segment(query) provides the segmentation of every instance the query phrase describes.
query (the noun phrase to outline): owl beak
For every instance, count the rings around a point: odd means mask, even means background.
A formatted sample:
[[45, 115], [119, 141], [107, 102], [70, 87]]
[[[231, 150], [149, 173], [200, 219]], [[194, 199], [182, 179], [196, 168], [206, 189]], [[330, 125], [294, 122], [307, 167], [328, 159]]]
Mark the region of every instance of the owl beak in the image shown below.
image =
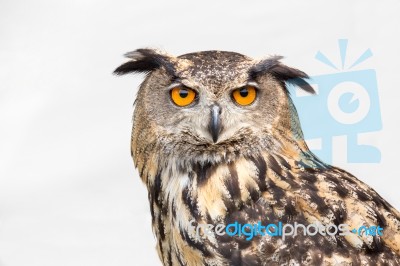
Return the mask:
[[217, 105], [212, 105], [211, 108], [211, 118], [209, 126], [209, 129], [214, 143], [218, 142], [217, 141], [222, 128], [221, 127], [221, 120], [220, 116], [221, 112], [221, 108]]

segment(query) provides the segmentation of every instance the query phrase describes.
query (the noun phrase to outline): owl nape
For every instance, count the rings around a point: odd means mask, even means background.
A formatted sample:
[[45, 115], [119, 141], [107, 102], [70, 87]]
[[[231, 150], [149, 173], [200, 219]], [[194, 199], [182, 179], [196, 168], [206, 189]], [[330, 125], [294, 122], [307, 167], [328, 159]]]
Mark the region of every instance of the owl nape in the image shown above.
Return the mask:
[[[132, 157], [142, 180], [147, 185], [153, 231], [157, 240], [157, 251], [163, 265], [400, 265], [400, 213], [388, 203], [370, 187], [346, 171], [324, 163], [310, 151], [304, 139], [297, 113], [286, 86], [289, 82], [310, 93], [315, 92], [307, 82], [308, 77], [304, 72], [284, 65], [279, 55], [257, 60], [234, 52], [216, 51], [206, 51], [187, 54], [175, 57], [162, 51], [150, 49], [139, 49], [126, 55], [130, 60], [115, 70], [114, 74], [145, 73], [146, 77], [139, 89], [135, 102], [131, 146]], [[247, 231], [235, 234], [220, 229], [235, 225], [262, 225], [302, 224], [304, 228], [297, 233], [282, 238], [272, 225], [270, 231], [249, 236], [249, 232], [255, 227], [247, 226]], [[310, 234], [305, 232], [308, 227], [315, 224], [325, 228], [340, 228], [344, 225], [349, 229], [320, 232]], [[350, 233], [351, 228], [381, 228], [378, 233]]]

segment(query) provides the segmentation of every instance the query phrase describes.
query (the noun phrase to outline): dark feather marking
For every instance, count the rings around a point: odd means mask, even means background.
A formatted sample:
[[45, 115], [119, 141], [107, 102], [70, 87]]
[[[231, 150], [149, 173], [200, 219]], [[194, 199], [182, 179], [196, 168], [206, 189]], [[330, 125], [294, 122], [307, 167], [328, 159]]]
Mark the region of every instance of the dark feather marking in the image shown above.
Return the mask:
[[288, 170], [291, 170], [291, 166], [289, 164], [282, 156], [278, 155], [275, 156], [279, 159], [279, 163], [283, 166]]
[[196, 203], [192, 198], [190, 194], [191, 194], [189, 188], [190, 187], [185, 187], [182, 192], [182, 198], [183, 202], [188, 208], [190, 213], [195, 219], [199, 219], [200, 217]]
[[391, 212], [391, 209], [394, 207], [390, 205], [392, 204], [390, 204], [376, 193], [376, 191], [372, 190], [374, 193], [372, 194], [372, 198], [373, 202], [375, 202], [378, 206], [382, 206], [387, 210]]
[[179, 229], [181, 237], [186, 241], [189, 246], [202, 252], [203, 256], [208, 257], [209, 257], [212, 255], [205, 245], [190, 238], [190, 237], [187, 232], [188, 231], [180, 230]]
[[301, 180], [304, 180], [310, 183], [311, 184], [315, 183], [317, 180], [317, 178], [314, 172], [312, 171], [305, 170], [300, 176]]
[[176, 210], [175, 199], [173, 199], [171, 205], [171, 209], [172, 217], [173, 221], [176, 217]]
[[227, 210], [227, 214], [231, 213], [238, 210], [237, 206], [235, 205], [234, 201], [227, 197], [223, 197], [222, 200]]
[[[191, 182], [192, 182], [192, 181], [194, 177], [194, 173], [192, 171], [188, 173], [188, 177]], [[182, 172], [184, 172], [183, 170]]]
[[276, 249], [276, 246], [275, 248], [276, 243], [273, 243], [277, 241], [276, 238], [272, 238], [271, 240], [273, 241], [269, 242], [265, 242], [265, 246], [264, 244], [262, 251], [262, 254], [267, 257], [271, 257], [274, 253]]
[[[167, 206], [163, 208], [162, 207], [161, 212], [164, 217], [169, 215], [168, 214], [169, 209]], [[169, 193], [167, 196], [166, 202], [168, 203], [169, 201]]]
[[259, 157], [252, 157], [251, 160], [255, 165], [258, 170], [258, 184], [261, 192], [265, 191], [267, 188], [266, 181], [265, 183], [266, 177], [267, 165], [263, 157], [261, 156], [257, 156]]
[[200, 186], [205, 183], [214, 172], [216, 168], [216, 167], [211, 164], [211, 163], [208, 162], [203, 165], [204, 164], [197, 164], [194, 168], [197, 178], [197, 182], [198, 186]]
[[172, 259], [171, 250], [169, 250], [168, 253], [168, 265], [172, 266]]
[[337, 247], [343, 255], [348, 256], [349, 256], [352, 246], [346, 241], [344, 237], [337, 234], [336, 235], [337, 243]]
[[165, 240], [165, 236], [164, 225], [162, 218], [162, 215], [159, 215], [158, 218], [158, 231], [160, 235], [161, 240], [163, 241]]
[[230, 174], [230, 178], [226, 178], [224, 181], [224, 183], [227, 189], [233, 200], [237, 200], [240, 199], [240, 194], [241, 196], [238, 178], [238, 176], [235, 164], [233, 163], [228, 164], [228, 166]]
[[270, 181], [268, 183], [267, 181], [268, 187], [268, 192], [270, 192], [273, 196], [274, 199], [278, 202], [285, 198], [285, 191], [281, 188], [277, 186], [274, 182]]
[[[277, 175], [279, 177], [290, 185], [292, 189], [300, 188], [300, 186], [294, 181], [295, 179], [288, 169], [290, 169], [291, 168], [289, 164], [281, 157], [279, 157], [280, 161], [279, 159], [280, 163], [287, 169], [283, 169], [274, 156], [269, 156], [269, 162], [268, 167], [274, 171]], [[286, 178], [283, 176], [283, 172], [284, 170], [288, 177], [289, 178]]]
[[158, 244], [160, 251], [162, 259], [164, 256], [163, 257], [164, 252], [162, 244], [162, 241], [159, 237], [158, 242]]
[[235, 249], [233, 250], [232, 250], [231, 254], [230, 259], [229, 259], [231, 263], [230, 265], [236, 265], [234, 266], [239, 265], [237, 266], [242, 265], [243, 265], [242, 262], [242, 258], [241, 251], [236, 249]]
[[180, 266], [185, 266], [186, 265], [181, 259], [180, 255], [175, 252], [175, 255], [177, 259]]
[[256, 188], [250, 185], [246, 184], [246, 187], [250, 194], [250, 196], [252, 200], [252, 201], [256, 202], [261, 196], [261, 195], [260, 191]]
[[160, 236], [165, 238], [163, 225], [161, 219], [161, 213], [158, 213], [158, 215], [155, 214], [154, 205], [160, 209], [162, 210], [162, 202], [161, 185], [162, 187], [161, 180], [161, 175], [159, 172], [155, 177], [153, 186], [151, 190], [149, 192], [150, 210], [152, 218], [152, 224], [154, 224], [157, 218], [157, 220], [159, 228]]
[[214, 224], [215, 222], [211, 217], [210, 213], [207, 212], [203, 218], [205, 218], [205, 221], [209, 224]]
[[349, 183], [354, 185], [358, 185], [354, 177], [353, 176], [349, 176], [347, 173], [342, 170], [343, 171], [336, 171], [336, 173], [339, 173], [341, 177], [340, 178], [347, 181]]
[[347, 210], [340, 205], [340, 203], [339, 202], [339, 206], [337, 210], [332, 210], [335, 216], [334, 223], [336, 224], [340, 224], [344, 223], [345, 220], [347, 220]]
[[[335, 167], [331, 167], [331, 171], [336, 174], [340, 177], [340, 181], [344, 180], [348, 183], [352, 185], [355, 185], [356, 189], [356, 190], [353, 191], [356, 193], [360, 200], [363, 200], [364, 198], [364, 201], [371, 200], [370, 196], [367, 195], [363, 192], [361, 192], [359, 196], [357, 192], [360, 190], [358, 183], [357, 184], [358, 179], [347, 172], [339, 168]], [[331, 178], [329, 174], [328, 175], [327, 173], [326, 178], [330, 179]], [[378, 204], [379, 204], [379, 201], [374, 201]], [[332, 180], [335, 180], [333, 177], [332, 178]]]
[[377, 212], [374, 214], [376, 214], [377, 224], [378, 225], [383, 228], [384, 228], [388, 225], [387, 224], [386, 220], [379, 211], [375, 211]]
[[288, 203], [284, 208], [285, 210], [285, 216], [286, 216], [288, 221], [293, 221], [294, 219], [298, 214], [296, 208], [292, 202], [292, 199], [290, 198], [287, 199]]
[[282, 169], [278, 163], [273, 156], [269, 156], [268, 160], [269, 160], [268, 168], [269, 167], [271, 169], [280, 176], [282, 173]]
[[363, 201], [367, 201], [373, 199], [370, 196], [363, 191], [359, 189], [358, 189], [355, 191], [359, 200]]
[[300, 189], [301, 187], [295, 180], [295, 178], [291, 172], [289, 171], [287, 171], [286, 174], [286, 178], [282, 176], [281, 178], [290, 185], [291, 189], [294, 190]]
[[312, 188], [307, 190], [307, 193], [310, 197], [311, 202], [315, 203], [317, 205], [317, 209], [320, 213], [325, 214], [326, 214], [329, 209], [330, 211], [330, 209], [326, 204], [324, 200], [318, 195], [316, 190], [314, 189], [316, 188]]
[[155, 177], [154, 181], [154, 185], [152, 190], [153, 192], [153, 196], [152, 198], [155, 202], [157, 206], [162, 207], [162, 199], [160, 198], [161, 196], [161, 185], [162, 187], [161, 175], [159, 172]]
[[139, 176], [143, 179], [144, 172], [146, 165], [145, 163], [139, 170]]
[[381, 238], [377, 236], [373, 236], [373, 239], [371, 248], [376, 251], [379, 252], [383, 251], [384, 246], [383, 245]]
[[327, 175], [325, 178], [331, 182], [335, 184], [335, 185], [332, 189], [332, 190], [337, 192], [340, 197], [342, 198], [346, 197], [349, 193], [349, 190], [347, 188], [343, 186], [342, 182], [337, 180], [337, 179], [332, 176]]

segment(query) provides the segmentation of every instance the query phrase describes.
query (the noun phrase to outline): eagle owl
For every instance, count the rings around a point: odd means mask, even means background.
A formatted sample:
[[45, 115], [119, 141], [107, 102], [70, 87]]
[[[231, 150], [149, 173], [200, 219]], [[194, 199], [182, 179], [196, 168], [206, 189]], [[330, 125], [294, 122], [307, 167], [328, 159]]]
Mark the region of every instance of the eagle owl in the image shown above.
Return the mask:
[[[258, 60], [237, 53], [221, 51], [206, 51], [187, 54], [176, 57], [156, 49], [139, 49], [126, 55], [130, 60], [115, 70], [115, 74], [146, 73], [146, 77], [139, 90], [136, 98], [131, 143], [132, 156], [141, 178], [147, 187], [153, 228], [157, 241], [157, 249], [161, 262], [167, 265], [400, 265], [400, 213], [368, 186], [346, 171], [324, 163], [310, 151], [304, 140], [297, 113], [286, 87], [287, 82], [292, 83], [313, 94], [313, 89], [306, 81], [307, 75], [301, 71], [282, 64], [280, 55]], [[330, 234], [324, 231], [311, 235], [301, 231], [285, 238], [272, 234], [256, 234], [250, 240], [245, 233], [252, 229], [248, 226], [243, 234], [224, 234], [202, 227], [198, 231], [199, 225], [257, 225], [300, 224], [325, 226], [346, 224], [349, 230], [356, 228], [382, 228], [381, 234], [364, 232], [343, 234], [338, 231]], [[271, 227], [269, 233], [277, 233], [278, 227]]]

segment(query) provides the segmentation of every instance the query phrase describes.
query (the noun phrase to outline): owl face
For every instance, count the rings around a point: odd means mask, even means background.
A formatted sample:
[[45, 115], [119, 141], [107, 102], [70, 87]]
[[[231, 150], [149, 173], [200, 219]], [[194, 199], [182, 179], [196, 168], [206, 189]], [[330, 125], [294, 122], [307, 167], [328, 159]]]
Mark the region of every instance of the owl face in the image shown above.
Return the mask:
[[193, 156], [202, 157], [229, 157], [229, 154], [250, 153], [256, 149], [268, 145], [268, 140], [267, 136], [272, 134], [274, 128], [287, 124], [290, 116], [287, 112], [290, 102], [284, 82], [293, 78], [305, 77], [304, 73], [294, 69], [286, 67], [279, 62], [280, 56], [264, 60], [254, 60], [243, 55], [231, 52], [213, 51], [200, 52], [174, 57], [152, 50], [139, 51], [130, 56], [133, 60], [123, 65], [115, 71], [120, 74], [136, 71], [148, 71], [149, 75], [141, 86], [136, 99], [136, 106], [134, 118], [134, 135], [136, 129], [138, 135], [150, 128], [153, 135], [157, 136], [158, 142], [166, 152], [176, 152], [178, 149], [185, 158]]

